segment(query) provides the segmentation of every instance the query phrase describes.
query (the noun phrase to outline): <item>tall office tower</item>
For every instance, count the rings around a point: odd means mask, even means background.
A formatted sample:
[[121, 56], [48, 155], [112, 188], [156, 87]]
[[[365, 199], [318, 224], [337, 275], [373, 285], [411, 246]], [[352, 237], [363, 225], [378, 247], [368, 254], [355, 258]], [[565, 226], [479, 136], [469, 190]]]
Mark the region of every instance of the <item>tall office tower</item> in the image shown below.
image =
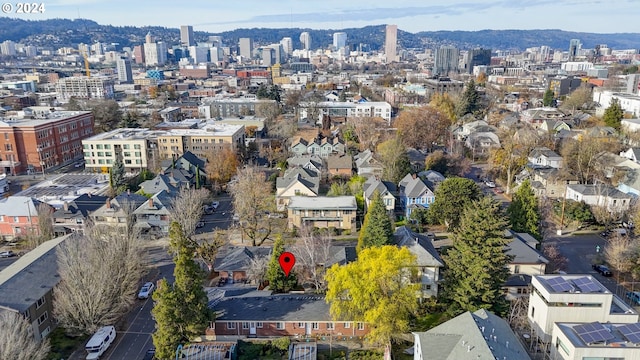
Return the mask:
[[166, 43], [162, 42], [157, 42], [158, 60], [158, 65], [163, 65], [167, 62], [168, 54], [168, 49]]
[[262, 49], [262, 64], [265, 66], [271, 66], [275, 64], [276, 63], [276, 59], [275, 50], [270, 47], [266, 47]]
[[475, 48], [467, 52], [464, 65], [465, 69], [464, 70], [469, 74], [473, 73], [474, 66], [485, 65], [491, 65], [491, 49]]
[[118, 80], [122, 83], [131, 83], [133, 80], [132, 69], [130, 60], [125, 58], [121, 58], [117, 60], [116, 65]]
[[570, 40], [569, 53], [569, 61], [574, 61], [576, 58], [582, 45], [579, 39], [572, 39]]
[[82, 43], [81, 42], [78, 46], [78, 50], [81, 56], [82, 55], [86, 54], [88, 56], [90, 53], [90, 46], [86, 44]]
[[343, 32], [338, 32], [333, 34], [333, 47], [337, 49], [340, 49], [346, 46], [347, 36], [347, 34]]
[[147, 43], [148, 44], [153, 43], [153, 38], [149, 31], [145, 37], [145, 43]]
[[397, 25], [386, 25], [385, 46], [385, 55], [386, 63], [391, 63], [396, 61], [397, 43]]
[[251, 38], [240, 38], [239, 41], [239, 53], [243, 58], [247, 58], [250, 59], [252, 56], [253, 45], [252, 40]]
[[284, 53], [288, 56], [292, 54], [293, 50], [293, 46], [292, 39], [289, 37], [284, 37], [280, 42], [280, 43], [282, 46]]
[[218, 46], [219, 47], [212, 47], [209, 49], [210, 57], [210, 62], [215, 63], [217, 63], [223, 61], [224, 53], [223, 55], [223, 50], [222, 48]]
[[192, 60], [193, 63], [196, 64], [207, 62], [208, 52], [209, 52], [209, 48], [196, 46], [190, 46], [189, 49], [189, 56]]
[[214, 44], [213, 45], [213, 46], [220, 47], [223, 45], [222, 36], [209, 36], [208, 38], [210, 43]]
[[135, 45], [133, 51], [133, 57], [136, 64], [141, 64], [145, 63], [145, 58], [144, 56], [145, 54], [143, 45]]
[[458, 72], [459, 55], [459, 51], [456, 47], [450, 46], [442, 46], [436, 50], [435, 57], [435, 61], [433, 71], [434, 75], [439, 75], [446, 76], [450, 72]]
[[182, 46], [194, 46], [195, 44], [193, 30], [193, 26], [183, 25], [180, 28], [180, 41]]
[[540, 47], [540, 59], [542, 62], [546, 62], [550, 61], [551, 49], [549, 46], [544, 45]]
[[29, 45], [27, 47], [26, 45], [24, 49], [26, 57], [35, 57], [37, 54], [37, 49], [35, 46]]
[[98, 42], [97, 42], [92, 45], [91, 46], [91, 52], [95, 55], [103, 55], [103, 47], [102, 43]]
[[311, 48], [311, 37], [309, 33], [307, 32], [302, 32], [299, 39], [302, 44], [302, 49], [305, 50], [310, 50]]
[[12, 56], [16, 55], [16, 49], [15, 44], [14, 42], [10, 40], [6, 40], [0, 44], [0, 53], [3, 55]]
[[162, 41], [157, 43], [146, 43], [144, 46], [144, 52], [145, 64], [148, 66], [164, 65], [167, 60], [167, 50], [166, 45]]

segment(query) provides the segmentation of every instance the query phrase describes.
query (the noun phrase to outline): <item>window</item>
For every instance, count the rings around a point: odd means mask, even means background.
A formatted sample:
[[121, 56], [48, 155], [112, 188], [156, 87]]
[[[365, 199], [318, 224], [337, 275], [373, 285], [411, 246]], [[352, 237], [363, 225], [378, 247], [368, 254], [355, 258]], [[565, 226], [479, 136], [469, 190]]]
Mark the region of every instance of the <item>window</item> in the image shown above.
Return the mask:
[[276, 329], [279, 330], [284, 330], [285, 327], [284, 322], [277, 322], [276, 325]]
[[263, 322], [257, 322], [257, 328], [263, 328]]
[[431, 284], [422, 284], [422, 290], [425, 291], [431, 290], [432, 286]]
[[40, 325], [45, 322], [48, 318], [48, 312], [46, 312], [42, 314], [38, 319], [38, 325]]
[[312, 325], [312, 329], [314, 330], [318, 330], [319, 328], [319, 323], [317, 322], [313, 322]]
[[299, 322], [297, 325], [298, 328], [305, 328], [305, 323], [303, 322]]
[[226, 327], [227, 329], [232, 330], [230, 329], [235, 329], [236, 327], [236, 326], [235, 322], [227, 322]]
[[125, 157], [131, 157], [131, 153], [129, 152], [124, 152], [123, 155]]
[[134, 144], [134, 149], [138, 150], [141, 149], [141, 145], [139, 144]]
[[358, 322], [357, 325], [357, 330], [364, 330], [364, 323], [360, 322]]
[[96, 147], [96, 149], [103, 149], [103, 145], [101, 144], [97, 144]]
[[243, 322], [242, 325], [242, 329], [249, 329], [249, 323], [247, 322]]
[[12, 151], [12, 144], [5, 144], [5, 150], [8, 151]]
[[9, 138], [9, 133], [5, 132], [4, 135], [5, 140], [7, 140], [8, 142]]
[[327, 330], [334, 330], [335, 328], [335, 326], [333, 322], [330, 322], [326, 324]]
[[520, 265], [514, 265], [514, 274], [519, 274], [520, 272]]
[[535, 315], [535, 307], [532, 307], [531, 313], [531, 317], [534, 317]]
[[13, 218], [13, 222], [15, 223], [19, 223], [19, 217], [15, 216]]
[[130, 149], [130, 145], [128, 144], [124, 144], [123, 147], [123, 149]]
[[344, 328], [347, 329], [351, 328], [351, 323], [349, 322], [345, 322], [344, 324]]
[[45, 302], [46, 301], [44, 296], [42, 297], [37, 301], [36, 305], [36, 309], [37, 309], [42, 306]]

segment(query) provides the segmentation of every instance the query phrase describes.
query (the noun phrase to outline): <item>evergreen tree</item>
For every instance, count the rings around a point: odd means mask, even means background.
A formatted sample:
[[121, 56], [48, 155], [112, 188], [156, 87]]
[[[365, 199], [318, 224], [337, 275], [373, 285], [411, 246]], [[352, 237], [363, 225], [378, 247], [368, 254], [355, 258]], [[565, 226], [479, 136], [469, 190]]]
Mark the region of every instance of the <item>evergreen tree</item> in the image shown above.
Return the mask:
[[460, 98], [457, 111], [458, 118], [460, 118], [467, 114], [471, 114], [479, 109], [479, 95], [474, 80], [470, 79], [466, 85], [465, 89]]
[[540, 216], [537, 199], [530, 184], [529, 180], [525, 180], [513, 195], [512, 201], [507, 210], [509, 216], [512, 229], [517, 232], [523, 232], [528, 233], [537, 239], [540, 239], [540, 233], [539, 228]]
[[359, 235], [357, 249], [359, 251], [370, 247], [387, 245], [391, 243], [393, 235], [393, 225], [391, 219], [388, 214], [380, 194], [377, 190], [373, 193], [373, 198], [367, 210], [361, 230]]
[[126, 190], [126, 180], [124, 176], [125, 172], [124, 164], [121, 155], [117, 155], [115, 160], [110, 170], [110, 184], [113, 195], [117, 195], [121, 193]]
[[453, 246], [444, 257], [447, 267], [445, 274], [444, 297], [450, 301], [449, 311], [453, 316], [465, 311], [474, 311], [484, 308], [503, 315], [508, 308], [507, 301], [503, 294], [502, 286], [509, 276], [509, 272], [507, 266], [512, 258], [505, 253], [505, 247], [509, 241], [505, 236], [505, 231], [508, 227], [508, 222], [497, 201], [489, 197], [484, 197], [480, 200], [473, 202], [465, 208], [461, 220], [460, 227], [453, 233]]
[[554, 97], [554, 93], [551, 89], [547, 89], [544, 94], [543, 97], [543, 106], [551, 106], [553, 103]]
[[194, 243], [184, 236], [182, 228], [177, 222], [172, 222], [169, 233], [171, 249], [174, 255], [175, 266], [174, 271], [175, 283], [169, 284], [166, 280], [162, 280], [153, 296], [155, 304], [152, 313], [156, 321], [156, 331], [152, 334], [153, 342], [156, 348], [156, 356], [161, 359], [172, 358], [178, 345], [191, 340], [194, 337], [203, 334], [209, 321], [212, 320], [212, 314], [207, 307], [208, 299], [202, 285], [204, 274], [193, 258], [195, 251]]
[[457, 177], [452, 177], [445, 180], [436, 188], [434, 201], [430, 206], [428, 212], [429, 222], [437, 224], [446, 225], [450, 231], [458, 227], [460, 217], [466, 205], [473, 201], [478, 200], [482, 194], [481, 190], [473, 180]]
[[297, 276], [291, 271], [287, 277], [279, 264], [279, 257], [284, 251], [284, 241], [281, 236], [278, 236], [274, 242], [270, 260], [267, 270], [266, 278], [269, 282], [269, 288], [276, 293], [285, 293], [295, 288], [297, 284]]
[[603, 119], [606, 125], [612, 127], [616, 130], [620, 128], [621, 124], [621, 120], [623, 119], [624, 115], [624, 111], [621, 106], [618, 99], [613, 98], [610, 105], [604, 112]]
[[201, 187], [200, 180], [201, 182], [200, 173], [200, 168], [198, 167], [196, 167], [196, 173], [195, 184], [195, 188], [198, 189]]

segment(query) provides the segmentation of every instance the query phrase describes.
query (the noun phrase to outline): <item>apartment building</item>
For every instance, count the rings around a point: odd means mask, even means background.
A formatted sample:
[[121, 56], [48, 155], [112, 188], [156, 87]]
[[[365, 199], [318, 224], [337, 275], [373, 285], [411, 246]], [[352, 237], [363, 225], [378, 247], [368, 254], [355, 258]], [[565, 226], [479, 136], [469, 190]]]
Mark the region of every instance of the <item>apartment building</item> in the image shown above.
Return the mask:
[[258, 99], [254, 97], [244, 97], [242, 98], [207, 98], [202, 101], [203, 104], [198, 107], [198, 113], [203, 117], [207, 119], [221, 117], [225, 118], [230, 117], [244, 116], [251, 115], [264, 116], [277, 108], [277, 104], [275, 100]]
[[327, 102], [309, 103], [300, 103], [300, 120], [307, 120], [313, 123], [321, 124], [324, 114], [333, 117], [379, 117], [384, 119], [390, 124], [392, 112], [392, 108], [390, 104], [386, 102], [337, 102], [325, 101]]
[[114, 82], [112, 79], [105, 77], [95, 77], [73, 76], [75, 77], [60, 78], [56, 84], [55, 90], [58, 95], [58, 100], [67, 101], [72, 97], [87, 99], [110, 99], [114, 97]]
[[628, 305], [621, 299], [612, 293], [596, 279], [590, 275], [534, 275], [531, 283], [533, 290], [530, 296], [528, 311], [528, 320], [536, 336], [546, 343], [558, 336], [554, 331], [556, 323], [576, 323], [607, 322], [624, 324], [635, 323], [639, 320], [638, 312]]
[[84, 151], [85, 169], [89, 171], [107, 173], [115, 161], [117, 156], [121, 156], [126, 170], [136, 170], [148, 168], [151, 159], [156, 148], [156, 142], [157, 136], [164, 132], [151, 130], [144, 128], [122, 128], [99, 134], [83, 140], [82, 145]]
[[640, 359], [640, 323], [605, 323], [601, 322], [585, 323], [573, 323], [566, 322], [554, 324], [552, 344], [550, 348], [550, 358], [559, 360], [580, 359]]
[[157, 137], [158, 149], [160, 158], [171, 158], [175, 156], [179, 156], [189, 151], [201, 158], [205, 158], [207, 153], [221, 149], [229, 145], [233, 149], [237, 149], [245, 140], [245, 132], [244, 125], [236, 125], [226, 124], [214, 121], [209, 121], [198, 124], [198, 128], [190, 129], [170, 129], [165, 131]]
[[316, 228], [333, 228], [351, 231], [356, 231], [356, 216], [357, 208], [355, 196], [320, 197], [294, 196], [289, 198], [288, 211], [288, 225], [289, 229], [300, 228], [307, 225]]
[[4, 116], [0, 116], [0, 166], [6, 174], [19, 174], [41, 172], [51, 167], [66, 164], [82, 158], [82, 140], [93, 135], [94, 119], [92, 113], [88, 111], [62, 111], [48, 107], [30, 107], [17, 112], [7, 112]]

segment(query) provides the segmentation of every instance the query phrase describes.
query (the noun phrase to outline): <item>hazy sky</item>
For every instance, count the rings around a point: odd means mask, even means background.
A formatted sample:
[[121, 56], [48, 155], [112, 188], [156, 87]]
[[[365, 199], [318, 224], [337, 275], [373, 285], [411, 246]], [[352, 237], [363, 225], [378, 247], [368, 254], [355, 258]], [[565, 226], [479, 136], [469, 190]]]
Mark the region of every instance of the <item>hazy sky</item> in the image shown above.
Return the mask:
[[273, 28], [292, 27], [322, 29], [335, 29], [383, 24], [397, 24], [399, 29], [411, 32], [443, 30], [522, 29], [558, 29], [572, 31], [604, 33], [627, 32], [640, 32], [640, 0], [420, 0], [367, 0], [363, 1], [347, 0], [188, 0], [184, 1], [176, 0], [44, 0], [45, 10], [44, 15], [30, 14], [8, 14], [24, 19], [63, 18], [88, 18], [102, 24], [143, 26], [152, 25], [175, 27], [188, 24], [194, 26], [194, 30], [217, 32], [241, 28], [264, 27]]

